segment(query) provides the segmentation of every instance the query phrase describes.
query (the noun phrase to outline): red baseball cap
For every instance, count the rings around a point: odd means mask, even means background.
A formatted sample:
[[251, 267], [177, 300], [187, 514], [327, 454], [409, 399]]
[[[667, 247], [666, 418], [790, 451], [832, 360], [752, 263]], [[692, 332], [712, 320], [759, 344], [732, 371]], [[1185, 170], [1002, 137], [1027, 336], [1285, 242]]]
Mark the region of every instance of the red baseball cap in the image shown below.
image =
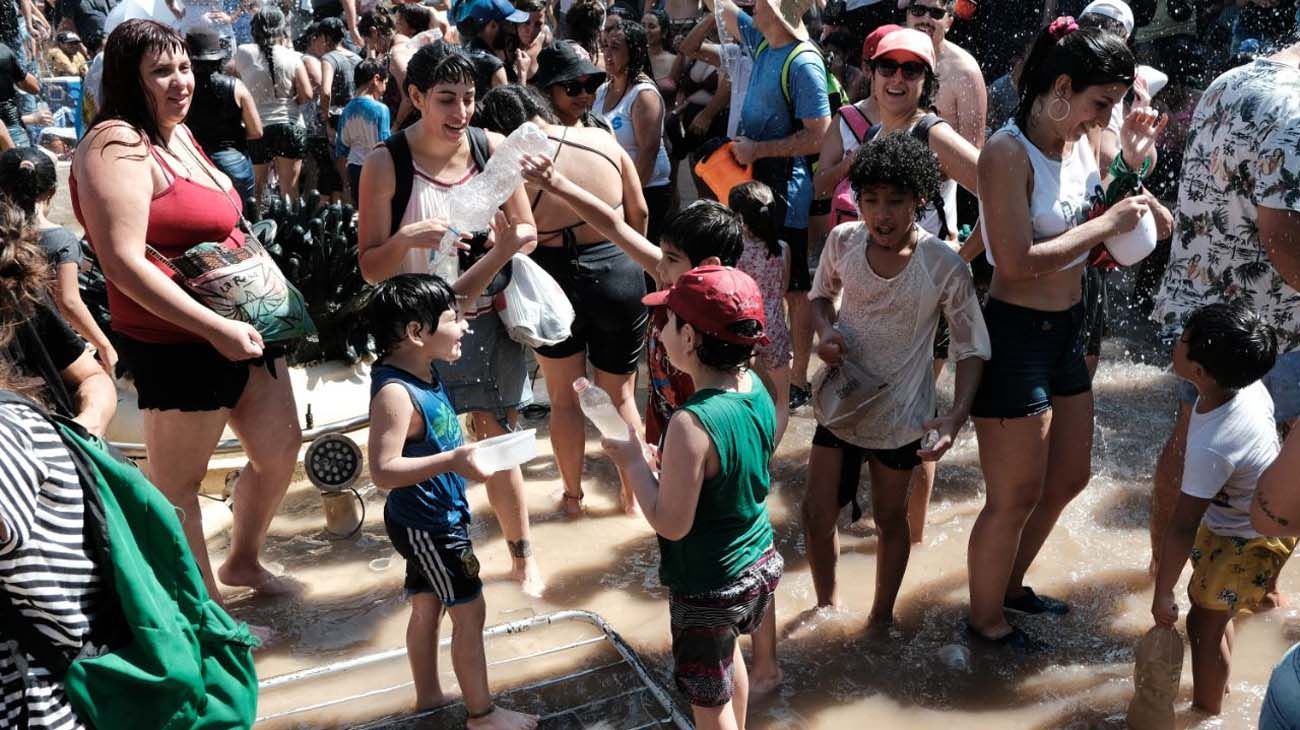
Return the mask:
[[766, 325], [763, 298], [757, 283], [747, 274], [735, 268], [722, 266], [700, 266], [682, 274], [670, 288], [649, 294], [642, 299], [643, 303], [650, 306], [665, 305], [680, 318], [700, 331], [729, 343], [746, 345], [767, 344], [769, 338], [761, 331], [757, 336], [744, 336], [731, 331], [728, 326], [744, 320], [756, 320], [763, 329]]
[[881, 25], [865, 37], [862, 49], [861, 58], [865, 61], [871, 60], [875, 55], [878, 44], [884, 37], [895, 30], [903, 29], [903, 26], [895, 24]]
[[887, 34], [878, 41], [874, 54], [869, 58], [873, 60], [895, 52], [912, 56], [923, 63], [933, 71], [935, 67], [934, 45], [930, 37], [923, 33], [909, 28], [901, 28]]

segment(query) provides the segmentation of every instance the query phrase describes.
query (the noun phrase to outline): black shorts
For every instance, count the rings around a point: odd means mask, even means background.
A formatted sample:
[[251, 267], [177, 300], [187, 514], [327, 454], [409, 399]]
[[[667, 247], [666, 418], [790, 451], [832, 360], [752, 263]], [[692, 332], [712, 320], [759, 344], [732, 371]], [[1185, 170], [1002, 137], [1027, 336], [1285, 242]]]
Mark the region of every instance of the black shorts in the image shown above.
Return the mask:
[[809, 265], [808, 228], [797, 228], [783, 227], [781, 231], [781, 237], [788, 245], [791, 253], [790, 273], [788, 287], [788, 292], [806, 292], [810, 290], [812, 281]]
[[133, 379], [138, 398], [138, 408], [142, 410], [177, 410], [189, 412], [202, 412], [233, 408], [241, 397], [254, 367], [268, 367], [286, 353], [282, 346], [268, 346], [261, 358], [238, 362], [229, 361], [207, 342], [164, 344], [143, 342], [121, 335], [116, 347], [123, 365]]
[[1085, 359], [1085, 308], [1082, 301], [1067, 310], [1057, 312], [1036, 310], [1011, 304], [990, 297], [983, 309], [992, 347], [992, 358], [986, 362], [972, 410], [972, 416], [987, 418], [1017, 418], [1041, 414], [1051, 409], [1051, 398], [1075, 396], [1092, 390]]
[[538, 247], [532, 254], [532, 259], [551, 275], [566, 293], [576, 312], [570, 338], [555, 345], [535, 348], [535, 352], [542, 357], [558, 359], [584, 353], [595, 368], [609, 373], [622, 375], [634, 373], [644, 348], [648, 311], [641, 301], [646, 293], [645, 275], [642, 269], [614, 243], [603, 242], [588, 245], [551, 247]]
[[385, 515], [385, 528], [396, 551], [406, 560], [405, 589], [408, 596], [423, 593], [434, 593], [445, 608], [473, 601], [481, 595], [483, 585], [479, 575], [479, 562], [473, 551], [467, 525], [460, 525], [445, 532], [412, 528], [394, 523]]
[[276, 158], [302, 160], [307, 154], [307, 140], [305, 128], [301, 125], [289, 123], [281, 123], [264, 126], [262, 138], [248, 141], [248, 153], [251, 162], [256, 165], [268, 164]]
[[893, 449], [873, 449], [857, 446], [841, 439], [828, 429], [819, 424], [815, 430], [812, 443], [818, 446], [845, 450], [846, 463], [843, 471], [853, 468], [856, 473], [854, 480], [855, 488], [859, 477], [861, 464], [868, 459], [877, 461], [888, 468], [898, 471], [910, 471], [921, 464], [922, 460], [917, 454], [921, 447], [920, 439]]
[[323, 195], [330, 195], [343, 192], [343, 181], [337, 169], [333, 155], [333, 149], [325, 136], [307, 138], [307, 150], [316, 165], [316, 190]]
[[1106, 272], [1099, 268], [1088, 266], [1085, 270], [1082, 287], [1086, 318], [1086, 341], [1085, 352], [1086, 356], [1099, 357], [1103, 339], [1108, 333], [1109, 307], [1108, 284]]

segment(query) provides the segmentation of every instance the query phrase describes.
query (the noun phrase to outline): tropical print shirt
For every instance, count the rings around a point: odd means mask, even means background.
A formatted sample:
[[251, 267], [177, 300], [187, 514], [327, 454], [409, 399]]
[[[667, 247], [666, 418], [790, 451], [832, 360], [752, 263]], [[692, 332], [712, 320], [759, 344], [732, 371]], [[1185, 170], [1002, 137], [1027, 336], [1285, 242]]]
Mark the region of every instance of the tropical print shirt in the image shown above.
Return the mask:
[[1281, 351], [1300, 350], [1300, 294], [1283, 281], [1260, 242], [1256, 214], [1259, 206], [1300, 212], [1300, 69], [1263, 58], [1222, 74], [1205, 92], [1196, 108], [1184, 157], [1170, 263], [1162, 283], [1153, 317], [1173, 333], [1193, 310], [1212, 302], [1242, 300], [1278, 329]]

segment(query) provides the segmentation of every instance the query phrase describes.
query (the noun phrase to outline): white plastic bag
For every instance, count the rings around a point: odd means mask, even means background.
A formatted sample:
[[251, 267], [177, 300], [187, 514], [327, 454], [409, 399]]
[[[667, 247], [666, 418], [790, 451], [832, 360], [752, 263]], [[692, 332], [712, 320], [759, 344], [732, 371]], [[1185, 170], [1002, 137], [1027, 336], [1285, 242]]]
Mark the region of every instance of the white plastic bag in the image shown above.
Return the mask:
[[575, 315], [572, 305], [558, 283], [527, 255], [517, 254], [513, 257], [511, 280], [501, 294], [504, 305], [498, 313], [510, 337], [517, 342], [532, 347], [555, 345], [569, 338]]
[[850, 358], [843, 358], [838, 366], [826, 366], [816, 373], [812, 382], [812, 402], [817, 423], [825, 427], [838, 437], [850, 443], [857, 443], [856, 432], [867, 411], [888, 387], [888, 383], [870, 373], [861, 364]]

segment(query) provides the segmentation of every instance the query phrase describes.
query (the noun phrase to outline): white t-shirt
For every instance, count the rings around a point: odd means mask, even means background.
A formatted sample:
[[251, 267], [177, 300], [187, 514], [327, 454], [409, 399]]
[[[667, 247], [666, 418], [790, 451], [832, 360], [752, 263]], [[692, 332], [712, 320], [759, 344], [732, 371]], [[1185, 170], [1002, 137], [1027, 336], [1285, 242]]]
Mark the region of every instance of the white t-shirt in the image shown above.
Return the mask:
[[274, 59], [273, 68], [268, 68], [266, 59], [258, 46], [252, 43], [239, 46], [232, 59], [240, 78], [250, 91], [263, 124], [268, 126], [275, 124], [302, 124], [300, 108], [297, 103], [294, 86], [294, 78], [298, 68], [302, 66], [302, 54], [286, 47], [277, 45], [272, 48]]
[[1189, 424], [1182, 492], [1190, 496], [1212, 500], [1204, 515], [1204, 524], [1216, 535], [1249, 538], [1261, 536], [1250, 526], [1250, 507], [1259, 476], [1274, 461], [1280, 449], [1274, 418], [1273, 402], [1265, 386], [1258, 381], [1239, 392], [1234, 398], [1208, 413], [1198, 413], [1194, 407]]
[[861, 411], [861, 421], [851, 429], [835, 429], [835, 435], [858, 446], [875, 449], [894, 449], [905, 445], [923, 436], [922, 424], [934, 415], [935, 387], [932, 371], [934, 339], [940, 317], [944, 317], [950, 325], [950, 358], [956, 362], [971, 356], [989, 360], [991, 344], [968, 265], [948, 245], [930, 234], [922, 234], [903, 270], [891, 278], [882, 277], [871, 268], [866, 253], [871, 240], [863, 223], [851, 222], [834, 227], [829, 234], [808, 295], [810, 299], [824, 298], [839, 304], [836, 328], [844, 338], [847, 358], [885, 385]]

